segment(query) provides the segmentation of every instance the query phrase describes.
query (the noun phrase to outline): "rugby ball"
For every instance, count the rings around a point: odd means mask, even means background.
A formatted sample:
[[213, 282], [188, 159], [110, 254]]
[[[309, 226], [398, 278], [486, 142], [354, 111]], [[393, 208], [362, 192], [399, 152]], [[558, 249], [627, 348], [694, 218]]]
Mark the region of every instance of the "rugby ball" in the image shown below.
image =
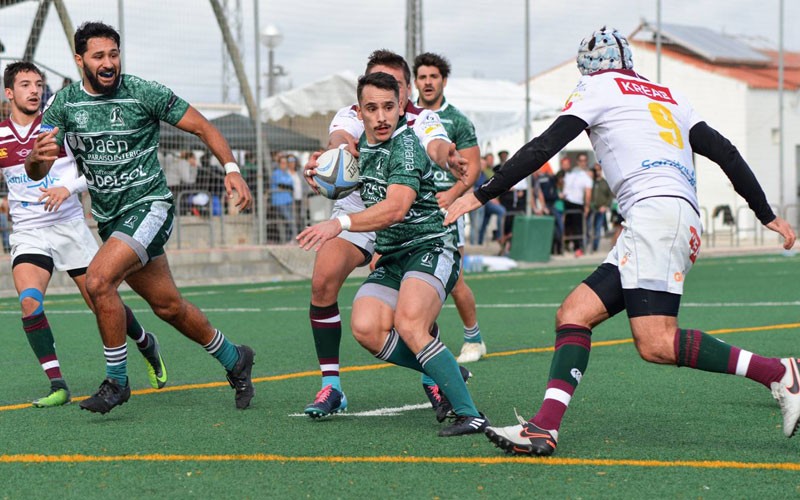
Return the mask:
[[359, 168], [357, 159], [347, 150], [343, 148], [335, 148], [324, 152], [317, 160], [316, 174], [313, 179], [320, 189], [320, 193], [327, 198], [334, 200], [344, 198], [359, 187]]

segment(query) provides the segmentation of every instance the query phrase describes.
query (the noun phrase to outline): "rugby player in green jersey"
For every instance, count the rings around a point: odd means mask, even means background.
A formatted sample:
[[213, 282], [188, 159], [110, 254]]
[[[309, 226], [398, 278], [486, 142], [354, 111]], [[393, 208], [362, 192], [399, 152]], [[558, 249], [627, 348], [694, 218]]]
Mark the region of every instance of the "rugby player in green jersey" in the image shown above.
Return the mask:
[[358, 85], [358, 115], [365, 125], [359, 142], [361, 193], [366, 209], [360, 212], [340, 216], [305, 229], [298, 237], [299, 245], [306, 250], [319, 248], [344, 230], [355, 232], [376, 231], [376, 249], [381, 255], [374, 270], [356, 294], [351, 317], [351, 328], [357, 341], [379, 359], [428, 374], [446, 395], [456, 416], [455, 422], [439, 431], [440, 436], [455, 436], [482, 432], [489, 422], [475, 407], [455, 358], [443, 343], [430, 334], [444, 301], [457, 280], [460, 268], [460, 256], [456, 247], [455, 228], [446, 228], [437, 203], [430, 159], [401, 114], [398, 81], [388, 73], [374, 72], [360, 78]]
[[[480, 174], [480, 152], [473, 124], [463, 113], [447, 101], [443, 94], [450, 71], [450, 64], [442, 55], [426, 52], [415, 57], [413, 68], [415, 85], [419, 93], [417, 105], [422, 108], [431, 110], [437, 113], [451, 141], [456, 145], [456, 149], [468, 163], [467, 172], [460, 182], [449, 172], [443, 169], [434, 169], [434, 177], [437, 189], [436, 197], [439, 207], [446, 210], [454, 200], [470, 190]], [[464, 340], [457, 362], [464, 363], [479, 361], [486, 353], [486, 347], [481, 336], [474, 295], [461, 274], [452, 291], [452, 297], [463, 324]], [[463, 261], [465, 241], [464, 216], [457, 221], [458, 233], [457, 245]], [[422, 381], [430, 385], [430, 381]]]
[[[80, 403], [81, 408], [104, 414], [131, 398], [128, 380], [125, 310], [118, 292], [119, 285], [124, 281], [150, 305], [155, 314], [192, 340], [201, 345], [226, 368], [228, 381], [235, 390], [236, 408], [247, 409], [254, 394], [251, 376], [254, 354], [250, 347], [231, 343], [222, 333], [211, 325], [203, 312], [181, 296], [172, 277], [164, 250], [173, 226], [174, 210], [173, 199], [157, 157], [160, 121], [165, 121], [198, 136], [226, 168], [225, 186], [229, 198], [238, 193], [237, 207], [242, 210], [251, 204], [252, 197], [224, 137], [195, 109], [163, 85], [121, 73], [119, 34], [110, 26], [97, 22], [86, 22], [74, 33], [75, 59], [85, 78], [59, 91], [44, 113], [42, 130], [25, 165], [28, 176], [36, 181], [48, 174], [62, 144], [67, 144], [72, 151], [81, 174], [85, 176], [92, 202], [92, 210], [103, 244], [87, 269], [86, 286], [95, 308], [106, 359], [106, 377], [96, 394]], [[54, 127], [46, 133], [45, 126]]]

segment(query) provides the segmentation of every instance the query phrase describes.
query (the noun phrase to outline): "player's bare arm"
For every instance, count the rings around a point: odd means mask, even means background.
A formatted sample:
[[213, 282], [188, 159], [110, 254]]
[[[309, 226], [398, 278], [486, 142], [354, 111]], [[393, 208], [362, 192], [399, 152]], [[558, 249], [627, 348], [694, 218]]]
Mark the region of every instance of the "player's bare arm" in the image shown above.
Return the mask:
[[465, 161], [467, 166], [466, 171], [460, 183], [456, 183], [449, 189], [437, 193], [436, 197], [440, 208], [446, 209], [459, 197], [472, 188], [480, 174], [480, 150], [478, 145], [463, 149], [457, 151]]
[[447, 140], [441, 139], [434, 139], [429, 142], [426, 149], [429, 157], [438, 165], [443, 169], [447, 169], [458, 179], [463, 181], [463, 178], [467, 172], [468, 162], [456, 149], [456, 145]]
[[306, 250], [318, 250], [324, 242], [336, 237], [343, 230], [349, 230], [355, 232], [368, 232], [383, 229], [404, 220], [417, 195], [413, 188], [404, 185], [392, 184], [387, 189], [386, 199], [360, 212], [344, 216], [349, 218], [349, 227], [343, 227], [341, 218], [325, 221], [309, 227], [302, 231], [297, 237], [300, 247]]
[[330, 133], [327, 149], [337, 148], [343, 145], [346, 145], [347, 150], [357, 158], [360, 155], [357, 147], [358, 143], [358, 139], [352, 136], [351, 134], [344, 130], [335, 130]]
[[472, 211], [482, 206], [482, 203], [478, 200], [473, 192], [470, 192], [455, 200], [446, 211], [445, 215], [444, 224], [449, 225], [457, 221], [459, 217]]
[[[193, 107], [190, 106], [176, 126], [183, 130], [197, 135], [223, 165], [230, 163], [235, 163], [235, 159], [227, 142], [218, 129]], [[248, 208], [252, 203], [252, 195], [246, 182], [239, 172], [227, 172], [224, 180], [227, 196], [232, 199], [234, 190], [239, 196], [235, 206], [240, 210]]]
[[26, 159], [25, 164], [26, 174], [33, 180], [38, 180], [44, 178], [48, 173], [53, 163], [58, 157], [60, 147], [55, 139], [59, 129], [57, 127], [50, 131], [39, 134], [34, 142], [31, 152]]

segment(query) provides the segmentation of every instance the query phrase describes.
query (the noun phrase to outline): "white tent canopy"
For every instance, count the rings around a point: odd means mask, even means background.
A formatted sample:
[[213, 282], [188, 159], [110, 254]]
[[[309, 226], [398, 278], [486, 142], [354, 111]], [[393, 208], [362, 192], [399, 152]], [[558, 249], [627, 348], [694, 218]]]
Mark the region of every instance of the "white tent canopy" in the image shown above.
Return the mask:
[[262, 102], [263, 118], [267, 121], [278, 121], [287, 117], [309, 117], [315, 114], [327, 114], [331, 112], [335, 112], [344, 107], [353, 104], [356, 100], [356, 92], [357, 76], [348, 70], [328, 76], [321, 80], [269, 97]]
[[[494, 80], [470, 78], [450, 78], [445, 89], [446, 100], [463, 112], [474, 123], [479, 142], [484, 147], [499, 137], [524, 129], [525, 123], [525, 89], [523, 85], [505, 80]], [[530, 120], [549, 118], [558, 113], [562, 107], [560, 102], [550, 97], [531, 95]]]
[[[475, 125], [479, 143], [484, 148], [498, 137], [506, 137], [525, 128], [525, 86], [510, 81], [469, 78], [450, 78], [444, 93], [448, 102], [460, 109]], [[327, 135], [327, 125], [333, 113], [355, 102], [357, 76], [350, 71], [337, 73], [318, 81], [268, 98], [263, 101], [263, 118], [288, 128], [298, 128], [304, 119], [315, 117], [320, 122], [315, 125]], [[533, 94], [531, 98], [531, 120], [542, 119], [554, 116], [561, 109], [561, 102], [548, 96], [540, 96]], [[312, 135], [306, 124], [300, 132]]]

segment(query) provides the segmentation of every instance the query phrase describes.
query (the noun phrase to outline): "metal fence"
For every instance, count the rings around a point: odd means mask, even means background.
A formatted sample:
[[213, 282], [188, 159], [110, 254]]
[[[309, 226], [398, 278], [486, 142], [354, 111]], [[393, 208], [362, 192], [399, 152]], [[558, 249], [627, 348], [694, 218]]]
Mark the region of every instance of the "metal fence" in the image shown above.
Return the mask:
[[[303, 117], [286, 116], [269, 122], [265, 111], [266, 93], [292, 90], [295, 78], [303, 84], [311, 66], [319, 74], [333, 74], [345, 68], [358, 75], [370, 50], [385, 47], [403, 53], [405, 33], [401, 15], [406, 2], [347, 2], [347, 8], [253, 0], [110, 1], [106, 0], [0, 0], [0, 69], [13, 60], [29, 58], [46, 72], [48, 95], [81, 76], [73, 60], [72, 33], [85, 20], [101, 20], [116, 27], [122, 36], [123, 71], [164, 84], [189, 101], [220, 129], [229, 142], [258, 202], [244, 213], [238, 213], [224, 195], [222, 168], [199, 140], [164, 124], [161, 142], [162, 165], [174, 192], [179, 215], [170, 248], [211, 247], [260, 244], [287, 244], [307, 224], [328, 218], [332, 202], [309, 191], [300, 174], [309, 154], [325, 145], [331, 110]], [[478, 36], [468, 33], [469, 45], [453, 40], [452, 33], [435, 23], [429, 23], [431, 34], [425, 49], [447, 53], [462, 75], [487, 78], [497, 74], [520, 82], [523, 76], [522, 22], [510, 23], [524, 14], [524, 5], [515, 3], [498, 12], [495, 2], [479, 1], [469, 16], [482, 20], [488, 30]], [[771, 244], [760, 224], [751, 224], [746, 211], [738, 210], [733, 228], [703, 212], [711, 245]], [[463, 68], [463, 62], [490, 37], [513, 36], [520, 46], [505, 49], [518, 52], [518, 58], [497, 60], [496, 66]], [[303, 17], [303, 32], [279, 32], [260, 18]], [[359, 23], [373, 23], [395, 17], [379, 35], [367, 35], [356, 44], [358, 51], [351, 50]], [[575, 30], [574, 41], [596, 27], [596, 16], [590, 10], [563, 29]], [[800, 223], [797, 204], [778, 209], [792, 224]], [[539, 55], [552, 53], [547, 39], [548, 50], [533, 53], [534, 66], [542, 70], [553, 63]], [[307, 53], [296, 40], [312, 38], [316, 43], [313, 53]], [[0, 203], [0, 235], [7, 235], [7, 219]], [[430, 8], [455, 11], [460, 4], [448, 1]], [[630, 14], [630, 28], [643, 16], [652, 16], [652, 12]], [[0, 97], [0, 117], [7, 117], [8, 107]], [[573, 57], [573, 42], [563, 51], [564, 57]]]

